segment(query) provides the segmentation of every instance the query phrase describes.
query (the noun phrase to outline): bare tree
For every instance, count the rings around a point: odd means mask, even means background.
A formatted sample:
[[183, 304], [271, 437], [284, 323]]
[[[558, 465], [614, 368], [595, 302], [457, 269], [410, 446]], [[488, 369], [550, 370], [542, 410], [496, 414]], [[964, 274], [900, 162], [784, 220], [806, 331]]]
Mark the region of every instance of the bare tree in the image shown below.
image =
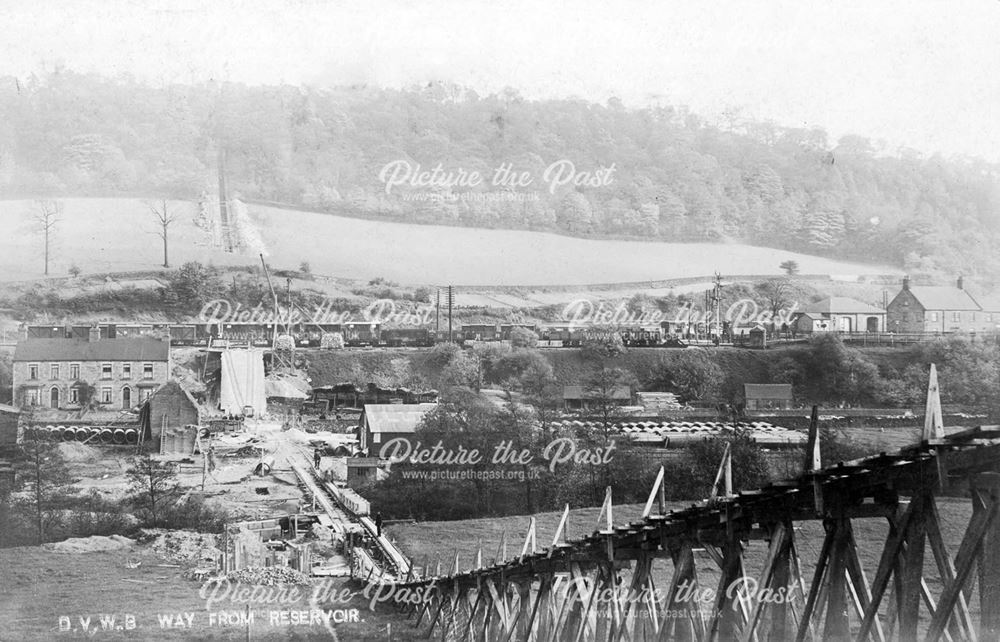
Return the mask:
[[43, 236], [44, 242], [44, 275], [49, 276], [49, 263], [51, 242], [55, 227], [60, 222], [63, 209], [62, 202], [54, 200], [36, 200], [31, 215], [35, 231]]
[[788, 279], [769, 279], [759, 284], [755, 288], [759, 296], [763, 298], [766, 306], [773, 316], [777, 316], [781, 310], [789, 305], [792, 292], [791, 284]]
[[157, 235], [162, 239], [163, 245], [163, 268], [169, 268], [168, 251], [168, 233], [170, 225], [176, 220], [176, 215], [169, 211], [166, 199], [161, 199], [159, 205], [150, 202], [149, 207], [157, 222], [158, 226]]

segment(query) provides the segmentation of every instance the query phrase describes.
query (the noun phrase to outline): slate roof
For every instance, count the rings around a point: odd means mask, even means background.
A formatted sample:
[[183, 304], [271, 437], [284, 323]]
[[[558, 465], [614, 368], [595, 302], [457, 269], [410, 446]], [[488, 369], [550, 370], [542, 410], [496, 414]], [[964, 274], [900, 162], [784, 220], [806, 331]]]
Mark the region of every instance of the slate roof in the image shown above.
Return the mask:
[[885, 310], [876, 307], [849, 297], [829, 297], [820, 301], [808, 305], [803, 308], [804, 313], [815, 314], [885, 314]]
[[925, 310], [960, 311], [977, 311], [981, 309], [979, 305], [966, 290], [952, 286], [912, 286], [909, 290]]
[[171, 379], [160, 386], [154, 391], [150, 397], [152, 399], [162, 392], [170, 388], [176, 387], [187, 398], [191, 405], [200, 411], [200, 407], [193, 394], [178, 381], [174, 379]]
[[746, 399], [762, 399], [785, 400], [791, 400], [793, 397], [791, 384], [758, 384], [744, 383], [744, 395]]
[[94, 341], [71, 339], [30, 338], [19, 341], [16, 347], [13, 360], [22, 362], [29, 361], [167, 361], [169, 356], [169, 342], [155, 338], [143, 336], [111, 339], [102, 339]]
[[373, 433], [414, 433], [425, 415], [438, 405], [433, 403], [424, 403], [420, 404], [365, 404], [364, 409], [364, 416], [369, 429]]
[[982, 296], [976, 297], [976, 299], [980, 305], [983, 311], [994, 313], [995, 312], [1000, 312], [1000, 296], [996, 295], [989, 295], [987, 296]]

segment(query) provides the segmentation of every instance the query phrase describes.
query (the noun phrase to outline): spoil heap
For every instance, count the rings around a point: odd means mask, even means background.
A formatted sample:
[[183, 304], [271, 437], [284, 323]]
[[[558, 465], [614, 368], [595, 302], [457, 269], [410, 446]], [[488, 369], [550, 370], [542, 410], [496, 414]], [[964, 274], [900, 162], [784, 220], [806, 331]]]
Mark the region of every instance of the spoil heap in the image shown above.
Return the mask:
[[309, 579], [305, 574], [288, 567], [276, 566], [274, 567], [249, 567], [229, 573], [225, 578], [231, 582], [264, 586], [289, 585], [309, 585]]

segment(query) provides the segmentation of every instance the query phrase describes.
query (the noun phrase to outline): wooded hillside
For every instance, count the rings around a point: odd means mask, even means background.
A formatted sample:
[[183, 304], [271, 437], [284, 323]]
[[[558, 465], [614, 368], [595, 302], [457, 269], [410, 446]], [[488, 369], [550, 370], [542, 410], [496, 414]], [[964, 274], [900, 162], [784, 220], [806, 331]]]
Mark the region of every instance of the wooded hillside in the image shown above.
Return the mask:
[[[724, 129], [707, 124], [684, 108], [628, 109], [614, 100], [603, 106], [579, 101], [529, 101], [512, 91], [483, 97], [457, 87], [436, 85], [400, 91], [367, 88], [321, 89], [204, 84], [153, 88], [125, 78], [115, 80], [63, 71], [23, 82], [10, 77], [0, 79], [0, 193], [10, 196], [157, 194], [191, 199], [216, 188], [215, 168], [220, 144], [226, 148], [229, 188], [244, 198], [280, 202], [349, 215], [486, 227], [542, 229], [577, 235], [672, 240], [729, 239], [829, 256], [890, 261], [917, 275], [951, 276], [958, 272], [993, 279], [1000, 271], [1000, 262], [989, 249], [1000, 243], [998, 167], [974, 159], [923, 156], [912, 150], [881, 150], [878, 143], [852, 135], [833, 142], [822, 129], [792, 129], [734, 119]], [[388, 195], [379, 174], [386, 164], [399, 159], [428, 172], [440, 164], [443, 172], [480, 172], [485, 183], [473, 188], [455, 187], [451, 192], [520, 192], [522, 199], [451, 200], [442, 190], [396, 187]], [[560, 160], [569, 160], [580, 173], [615, 166], [609, 183], [593, 187], [564, 185], [551, 192], [543, 179], [547, 167]], [[535, 177], [530, 187], [502, 188], [490, 184], [496, 169], [504, 165]], [[435, 198], [405, 200], [416, 191]]]

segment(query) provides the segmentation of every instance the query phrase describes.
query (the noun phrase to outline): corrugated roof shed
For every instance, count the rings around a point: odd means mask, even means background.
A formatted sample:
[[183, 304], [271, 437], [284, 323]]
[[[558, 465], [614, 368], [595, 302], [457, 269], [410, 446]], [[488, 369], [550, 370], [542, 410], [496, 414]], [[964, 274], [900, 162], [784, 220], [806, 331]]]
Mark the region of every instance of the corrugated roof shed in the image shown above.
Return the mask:
[[13, 360], [21, 362], [36, 361], [167, 361], [169, 354], [169, 342], [151, 337], [131, 337], [127, 338], [91, 340], [30, 338], [19, 341], [16, 347]]
[[885, 314], [885, 310], [876, 307], [849, 297], [829, 297], [820, 301], [808, 305], [803, 308], [803, 312], [808, 313], [831, 314]]
[[[643, 436], [660, 438], [681, 435], [708, 437], [721, 436], [732, 432], [733, 427], [732, 423], [713, 421], [654, 421], [626, 422], [615, 423], [612, 428], [614, 432], [629, 435], [642, 441]], [[762, 421], [739, 422], [739, 427], [750, 432], [751, 436], [758, 442], [783, 443], [802, 443], [806, 441], [806, 434]], [[603, 429], [600, 422], [591, 421], [565, 420], [553, 422], [552, 426], [557, 429], [570, 430], [588, 429], [593, 430]]]
[[428, 403], [420, 404], [368, 404], [364, 406], [364, 416], [370, 431], [374, 433], [414, 433], [425, 415], [431, 410], [437, 407], [437, 404]]
[[744, 383], [744, 398], [751, 399], [792, 400], [793, 396], [791, 384], [756, 384]]
[[[592, 400], [601, 397], [601, 392], [592, 390], [585, 390], [583, 386], [577, 385], [564, 386], [563, 399], [567, 399], [580, 400], [585, 399]], [[631, 398], [631, 389], [627, 386], [615, 386], [610, 392], [610, 398], [618, 400], [627, 400]]]
[[951, 286], [914, 286], [909, 288], [912, 294], [926, 310], [959, 311], [977, 311], [981, 309], [979, 305], [967, 291]]

